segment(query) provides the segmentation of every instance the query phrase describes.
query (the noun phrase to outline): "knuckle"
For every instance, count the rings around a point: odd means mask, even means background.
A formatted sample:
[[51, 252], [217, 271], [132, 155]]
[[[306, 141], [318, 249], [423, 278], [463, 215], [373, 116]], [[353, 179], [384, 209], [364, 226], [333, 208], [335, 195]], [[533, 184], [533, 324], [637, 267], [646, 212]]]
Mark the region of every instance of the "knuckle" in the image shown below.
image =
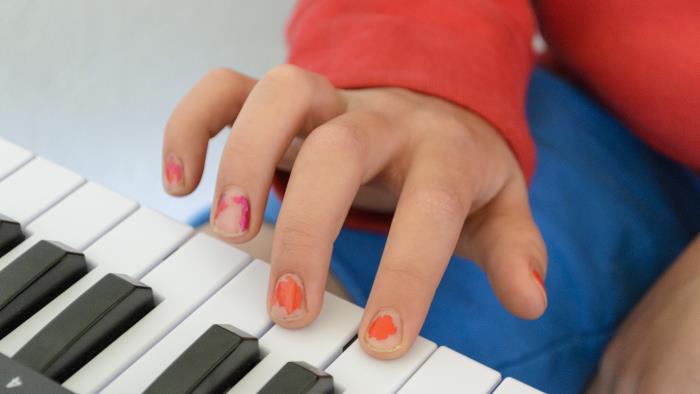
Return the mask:
[[441, 128], [440, 133], [442, 137], [443, 148], [447, 151], [448, 157], [464, 158], [478, 151], [476, 142], [473, 134], [468, 126], [456, 120], [452, 119], [453, 120], [447, 120]]
[[399, 263], [385, 264], [382, 268], [382, 274], [387, 277], [391, 278], [392, 282], [399, 283], [405, 288], [410, 290], [412, 294], [432, 291], [430, 288], [430, 284], [433, 278], [428, 274], [422, 270], [407, 264], [403, 264]]
[[288, 64], [283, 64], [274, 67], [266, 73], [262, 80], [263, 81], [277, 85], [282, 85], [294, 92], [311, 95], [311, 75], [305, 70], [296, 66]]
[[218, 67], [209, 71], [206, 75], [206, 77], [219, 81], [223, 81], [231, 83], [237, 83], [244, 79], [243, 75], [229, 68], [223, 67]]
[[273, 67], [267, 72], [265, 76], [270, 78], [285, 79], [292, 79], [305, 77], [307, 72], [303, 69], [297, 66], [289, 64], [281, 64]]
[[451, 217], [465, 215], [469, 208], [469, 204], [461, 195], [457, 188], [443, 187], [438, 187], [429, 189], [422, 189], [414, 193], [412, 197], [413, 204], [420, 207], [424, 211], [428, 212], [438, 217]]
[[336, 153], [342, 156], [344, 160], [351, 160], [354, 162], [362, 162], [365, 148], [361, 137], [355, 128], [349, 125], [337, 124], [326, 124], [310, 134], [307, 138], [306, 143], [311, 148], [328, 152]]

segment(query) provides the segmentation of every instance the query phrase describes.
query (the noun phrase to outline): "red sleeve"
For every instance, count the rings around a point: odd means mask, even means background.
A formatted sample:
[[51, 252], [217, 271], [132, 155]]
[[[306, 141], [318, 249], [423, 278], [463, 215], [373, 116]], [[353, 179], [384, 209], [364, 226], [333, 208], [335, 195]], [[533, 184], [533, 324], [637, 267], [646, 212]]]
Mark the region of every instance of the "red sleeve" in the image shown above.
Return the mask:
[[531, 48], [534, 20], [527, 0], [463, 0], [457, 1], [435, 0], [302, 0], [296, 8], [288, 28], [289, 62], [328, 77], [335, 86], [345, 88], [388, 86], [402, 87], [442, 98], [472, 110], [494, 125], [509, 143], [527, 176], [531, 175], [535, 164], [534, 150], [525, 119], [524, 101], [533, 59]]
[[525, 118], [525, 95], [533, 60], [531, 41], [534, 28], [534, 20], [528, 0], [421, 0], [417, 1], [395, 0], [301, 0], [293, 15], [287, 31], [290, 63], [324, 75], [336, 86], [342, 88], [356, 88], [386, 86], [400, 87], [439, 97], [470, 109], [492, 124], [503, 136], [515, 154], [526, 177], [531, 177], [535, 163], [534, 145], [530, 137]]
[[540, 26], [554, 56], [628, 126], [637, 135], [655, 149], [700, 172], [700, 1], [694, 0], [632, 2], [603, 0], [578, 1], [562, 0], [540, 0], [537, 4]]

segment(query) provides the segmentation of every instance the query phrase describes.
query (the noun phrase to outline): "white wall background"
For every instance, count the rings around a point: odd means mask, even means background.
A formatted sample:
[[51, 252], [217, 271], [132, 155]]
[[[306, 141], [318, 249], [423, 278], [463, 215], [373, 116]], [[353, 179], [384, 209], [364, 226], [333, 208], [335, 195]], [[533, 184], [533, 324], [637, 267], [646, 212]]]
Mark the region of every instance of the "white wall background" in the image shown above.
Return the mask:
[[0, 136], [35, 152], [142, 203], [184, 221], [210, 203], [218, 160], [226, 132], [211, 142], [205, 177], [199, 189], [192, 195], [183, 199], [169, 197], [161, 190], [160, 161], [162, 129], [172, 109], [185, 92], [211, 67], [227, 66], [254, 76], [260, 76], [270, 67], [284, 61], [285, 53], [283, 30], [294, 0], [25, 0], [0, 0]]

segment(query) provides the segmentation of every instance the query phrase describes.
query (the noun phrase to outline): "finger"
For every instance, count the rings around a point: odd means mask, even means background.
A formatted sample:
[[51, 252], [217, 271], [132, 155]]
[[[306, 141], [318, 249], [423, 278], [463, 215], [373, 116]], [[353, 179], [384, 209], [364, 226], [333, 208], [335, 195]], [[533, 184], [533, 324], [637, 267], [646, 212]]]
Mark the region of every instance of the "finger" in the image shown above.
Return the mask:
[[460, 166], [447, 163], [439, 168], [433, 164], [442, 158], [434, 157], [424, 163], [412, 166], [402, 191], [382, 258], [362, 320], [358, 336], [363, 347], [371, 356], [384, 359], [397, 358], [409, 350], [419, 333], [435, 292], [454, 249], [470, 205], [469, 190], [457, 183], [464, 179], [454, 172]]
[[260, 227], [268, 194], [276, 166], [293, 139], [300, 132], [338, 116], [344, 109], [344, 101], [331, 84], [323, 77], [289, 65], [284, 65], [271, 70], [254, 88], [236, 120], [223, 152], [220, 164], [211, 221], [214, 228], [219, 234], [235, 242], [245, 242], [254, 236]]
[[[360, 209], [366, 211], [390, 214], [394, 212], [397, 202], [397, 198], [390, 191], [391, 187], [385, 184], [385, 180], [373, 179], [362, 184], [353, 201], [353, 208]], [[289, 173], [291, 170], [304, 141], [302, 137], [295, 137], [281, 159], [277, 166], [277, 169]]]
[[177, 106], [170, 118], [165, 129], [163, 152], [163, 181], [166, 191], [175, 195], [184, 195], [194, 191], [201, 178], [209, 139], [213, 137], [226, 126], [232, 124], [256, 80], [231, 70], [222, 68], [211, 71], [201, 80], [194, 87]]
[[535, 319], [543, 314], [547, 305], [547, 296], [543, 281], [546, 275], [547, 263], [546, 247], [538, 228], [532, 218], [529, 206], [525, 181], [519, 178], [509, 182], [493, 200], [478, 213], [472, 216], [465, 227], [463, 241], [459, 244], [464, 246], [459, 252], [478, 263], [486, 272], [496, 295], [507, 310], [519, 317], [527, 319]]
[[301, 148], [292, 171], [276, 226], [272, 255], [268, 302], [271, 317], [276, 323], [289, 327], [301, 327], [310, 323], [318, 314], [321, 308], [333, 243], [341, 228], [354, 197], [362, 183], [375, 176], [388, 160], [393, 144], [389, 139], [388, 126], [381, 119], [367, 115], [347, 113], [313, 130]]

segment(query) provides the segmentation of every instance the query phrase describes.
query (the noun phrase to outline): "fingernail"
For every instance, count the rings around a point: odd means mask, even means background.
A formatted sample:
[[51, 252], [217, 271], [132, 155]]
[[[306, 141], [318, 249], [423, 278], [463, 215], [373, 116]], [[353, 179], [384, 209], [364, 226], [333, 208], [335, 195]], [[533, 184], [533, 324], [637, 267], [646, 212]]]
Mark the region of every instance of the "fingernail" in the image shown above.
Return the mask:
[[165, 177], [166, 185], [170, 188], [180, 186], [184, 183], [183, 172], [183, 168], [182, 163], [179, 158], [171, 154], [166, 158], [165, 165]]
[[368, 327], [365, 337], [367, 344], [373, 349], [380, 352], [392, 352], [396, 350], [400, 347], [402, 336], [402, 328], [400, 315], [394, 310], [390, 308], [381, 308], [375, 315]]
[[217, 205], [213, 228], [223, 235], [228, 236], [237, 236], [243, 234], [249, 229], [250, 215], [250, 206], [248, 198], [241, 188], [235, 187], [228, 187], [222, 194]]
[[538, 271], [534, 270], [533, 271], [533, 275], [538, 284], [540, 288], [543, 299], [543, 301], [546, 308], [547, 305], [547, 295], [546, 290], [543, 279], [542, 278]]
[[306, 314], [305, 305], [304, 288], [301, 280], [297, 275], [288, 273], [283, 275], [277, 281], [274, 290], [271, 311], [273, 317], [280, 321], [290, 321], [297, 320]]

